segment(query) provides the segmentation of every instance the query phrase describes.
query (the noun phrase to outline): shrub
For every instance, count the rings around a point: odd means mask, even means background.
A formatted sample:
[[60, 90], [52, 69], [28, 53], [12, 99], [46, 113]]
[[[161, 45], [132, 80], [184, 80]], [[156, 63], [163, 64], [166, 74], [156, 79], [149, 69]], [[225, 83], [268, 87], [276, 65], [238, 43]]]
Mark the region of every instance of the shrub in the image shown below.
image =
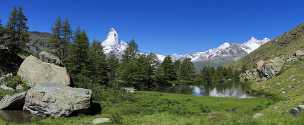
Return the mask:
[[21, 86], [26, 85], [24, 81], [22, 81], [22, 79], [18, 76], [10, 76], [8, 77], [4, 80], [7, 86], [12, 88], [15, 89], [17, 89], [15, 88], [19, 85], [23, 85]]

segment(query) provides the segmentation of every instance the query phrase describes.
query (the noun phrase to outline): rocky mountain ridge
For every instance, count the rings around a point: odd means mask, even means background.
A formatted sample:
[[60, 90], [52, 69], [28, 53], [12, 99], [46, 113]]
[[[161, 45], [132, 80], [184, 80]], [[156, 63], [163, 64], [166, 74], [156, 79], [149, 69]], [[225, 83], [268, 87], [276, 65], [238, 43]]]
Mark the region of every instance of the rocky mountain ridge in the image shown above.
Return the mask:
[[[254, 37], [252, 37], [247, 41], [243, 43], [239, 44], [240, 43], [235, 43], [225, 42], [219, 46], [219, 47], [207, 50], [208, 51], [195, 52], [188, 54], [173, 54], [171, 55], [175, 60], [187, 58], [191, 58], [192, 62], [205, 62], [215, 60], [213, 61], [220, 60], [227, 60], [225, 61], [226, 63], [228, 59], [229, 60], [228, 62], [239, 59], [240, 58], [247, 55], [262, 45], [266, 43], [271, 40], [268, 38], [266, 38], [259, 40]], [[122, 55], [122, 54], [127, 47], [127, 43], [119, 39], [118, 32], [113, 28], [111, 28], [106, 38], [101, 44], [104, 48], [104, 50], [106, 54], [113, 53], [117, 55]], [[162, 61], [166, 55], [156, 54], [159, 60]]]

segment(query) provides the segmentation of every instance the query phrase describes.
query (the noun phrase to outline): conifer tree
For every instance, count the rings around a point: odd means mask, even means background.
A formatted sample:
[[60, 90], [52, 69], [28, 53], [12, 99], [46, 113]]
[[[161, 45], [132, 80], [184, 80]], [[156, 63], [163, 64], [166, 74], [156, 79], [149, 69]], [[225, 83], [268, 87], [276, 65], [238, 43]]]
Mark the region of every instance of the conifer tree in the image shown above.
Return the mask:
[[55, 22], [53, 26], [52, 27], [52, 36], [49, 41], [51, 46], [51, 49], [52, 53], [59, 57], [64, 63], [66, 59], [68, 54], [68, 48], [70, 41], [71, 43], [72, 37], [72, 32], [70, 24], [68, 20], [66, 18], [66, 20], [62, 22], [61, 20], [62, 19], [58, 17]]
[[183, 60], [180, 68], [180, 72], [179, 79], [185, 81], [190, 81], [194, 80], [195, 73], [195, 69], [193, 63], [192, 63], [190, 58], [187, 58]]
[[4, 41], [6, 41], [4, 39], [5, 29], [2, 25], [1, 20], [0, 21], [0, 46], [4, 45]]
[[26, 16], [25, 16], [22, 8], [20, 7], [14, 7], [9, 18], [9, 20], [6, 27], [7, 29], [7, 40], [5, 44], [9, 49], [9, 50], [17, 53], [23, 51], [27, 49], [27, 44], [29, 41], [29, 36], [28, 31], [27, 20]]
[[59, 47], [59, 51], [61, 52], [60, 56], [63, 62], [65, 62], [66, 57], [67, 59], [68, 53], [68, 47], [71, 42], [72, 38], [72, 31], [69, 21], [67, 19], [63, 22], [62, 27], [62, 39]]
[[123, 55], [122, 56], [121, 64], [119, 65], [118, 74], [118, 79], [119, 85], [128, 86], [133, 86], [138, 83], [136, 82], [138, 81], [137, 74], [140, 69], [139, 70], [137, 59], [138, 51], [138, 47], [135, 41], [136, 40], [131, 40], [128, 44], [128, 46]]
[[105, 85], [107, 84], [109, 80], [107, 72], [108, 72], [108, 69], [106, 60], [106, 56], [103, 51], [103, 47], [96, 41], [95, 40], [89, 50], [89, 63], [88, 65], [89, 69], [88, 69], [90, 73], [89, 72], [89, 76], [96, 86], [97, 85]]
[[128, 44], [128, 46], [126, 50], [125, 50], [123, 55], [122, 56], [122, 63], [127, 63], [135, 58], [138, 52], [138, 46], [136, 42], [134, 41], [136, 40], [131, 40]]
[[[69, 71], [70, 72], [73, 79], [76, 80], [75, 84], [80, 84], [80, 83], [81, 82], [76, 82], [80, 79], [84, 80], [83, 79], [85, 78], [80, 78], [81, 75], [81, 77], [85, 77], [89, 74], [88, 67], [88, 55], [89, 45], [88, 38], [85, 31], [80, 30], [80, 28], [78, 28], [75, 35], [75, 39], [72, 44], [71, 46], [69, 55], [66, 62], [68, 63], [66, 64]], [[81, 84], [85, 84], [86, 83], [81, 83]]]
[[61, 19], [58, 17], [55, 22], [53, 26], [52, 27], [52, 35], [49, 41], [51, 50], [53, 54], [57, 55], [59, 58], [58, 54], [59, 55], [58, 51], [60, 46], [60, 43], [62, 35], [62, 26]]
[[177, 79], [176, 76], [176, 75], [173, 62], [172, 63], [172, 58], [170, 56], [166, 56], [168, 57], [165, 57], [164, 61], [160, 64], [160, 66], [157, 71], [156, 76], [157, 81], [158, 81], [161, 86], [163, 85], [167, 85], [171, 82]]
[[119, 65], [119, 60], [116, 55], [116, 54], [112, 52], [110, 53], [109, 54], [107, 58], [108, 68], [108, 73], [109, 83], [111, 87], [116, 88], [119, 86], [115, 81], [116, 75], [117, 77], [117, 72]]
[[179, 78], [180, 80], [181, 70], [181, 62], [182, 64], [181, 60], [176, 60], [174, 63], [174, 69], [178, 80]]

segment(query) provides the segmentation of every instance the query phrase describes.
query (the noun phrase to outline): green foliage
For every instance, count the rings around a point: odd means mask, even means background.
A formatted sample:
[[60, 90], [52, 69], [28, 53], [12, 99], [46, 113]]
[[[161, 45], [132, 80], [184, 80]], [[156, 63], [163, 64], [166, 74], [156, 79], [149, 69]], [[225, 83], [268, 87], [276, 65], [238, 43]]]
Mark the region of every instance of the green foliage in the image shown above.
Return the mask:
[[88, 65], [89, 75], [88, 75], [93, 82], [97, 85], [107, 85], [109, 81], [108, 74], [108, 68], [106, 60], [106, 56], [103, 51], [103, 47], [96, 41], [94, 41], [92, 47], [89, 48], [88, 57]]
[[179, 69], [181, 71], [178, 71], [178, 79], [184, 81], [193, 81], [195, 76], [195, 69], [193, 63], [192, 63], [190, 58], [187, 58], [183, 60]]
[[114, 53], [111, 52], [106, 59], [108, 64], [108, 72], [109, 82], [109, 86], [113, 88], [118, 88], [119, 86], [117, 82], [115, 81], [117, 77], [117, 72], [119, 65], [119, 60]]
[[119, 64], [118, 75], [118, 84], [121, 86], [128, 86], [133, 87], [131, 86], [138, 88], [138, 89], [151, 88], [153, 83], [155, 70], [155, 67], [158, 63], [157, 58], [155, 54], [151, 54], [147, 55], [139, 54], [138, 53], [137, 45], [133, 39], [129, 44], [129, 45], [122, 57], [122, 61], [120, 65]]
[[122, 56], [122, 63], [127, 63], [131, 61], [136, 58], [136, 57], [138, 53], [138, 46], [136, 42], [134, 41], [136, 40], [131, 40], [128, 44], [128, 46], [126, 50], [125, 50], [123, 55]]
[[9, 18], [6, 28], [6, 35], [5, 46], [7, 46], [8, 47], [10, 51], [18, 53], [23, 51], [27, 49], [27, 47], [26, 45], [29, 41], [29, 36], [28, 32], [27, 19], [23, 12], [23, 9], [20, 7], [14, 7]]
[[1, 21], [0, 19], [0, 47], [2, 44], [3, 46], [5, 41], [4, 40], [4, 36], [6, 32], [5, 28], [2, 26]]
[[228, 67], [229, 68], [223, 67], [216, 67], [218, 68], [212, 67], [204, 67], [201, 71], [199, 75], [198, 74], [195, 80], [196, 82], [201, 83], [209, 87], [213, 87], [217, 86], [220, 87], [225, 88], [225, 86], [241, 85], [243, 87], [247, 87], [245, 86], [249, 83], [242, 83], [239, 78], [240, 73], [239, 71]]
[[159, 82], [160, 86], [165, 86], [169, 85], [171, 81], [177, 80], [176, 72], [175, 71], [175, 67], [171, 57], [169, 56], [168, 55], [160, 65], [156, 73], [156, 80]]
[[22, 80], [21, 77], [17, 76], [10, 76], [5, 78], [1, 81], [4, 83], [9, 87], [15, 89], [16, 89], [17, 86], [20, 85], [26, 90], [28, 89], [28, 87], [25, 81]]
[[72, 32], [70, 24], [68, 20], [67, 19], [62, 22], [60, 18], [57, 18], [57, 19], [54, 24], [52, 28], [52, 35], [50, 39], [49, 40], [51, 51], [51, 52], [57, 56], [65, 63], [66, 60], [68, 55], [68, 47], [72, 39]]

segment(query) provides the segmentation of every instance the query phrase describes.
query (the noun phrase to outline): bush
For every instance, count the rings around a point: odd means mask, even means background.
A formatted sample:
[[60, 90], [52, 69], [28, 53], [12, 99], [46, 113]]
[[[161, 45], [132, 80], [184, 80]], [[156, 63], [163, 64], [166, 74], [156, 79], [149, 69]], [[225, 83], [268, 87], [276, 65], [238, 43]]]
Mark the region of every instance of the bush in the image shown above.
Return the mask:
[[28, 88], [25, 82], [23, 81], [22, 80], [19, 76], [10, 76], [4, 79], [4, 84], [5, 82], [7, 86], [12, 88], [15, 89], [16, 89], [17, 86], [20, 85], [26, 89]]

